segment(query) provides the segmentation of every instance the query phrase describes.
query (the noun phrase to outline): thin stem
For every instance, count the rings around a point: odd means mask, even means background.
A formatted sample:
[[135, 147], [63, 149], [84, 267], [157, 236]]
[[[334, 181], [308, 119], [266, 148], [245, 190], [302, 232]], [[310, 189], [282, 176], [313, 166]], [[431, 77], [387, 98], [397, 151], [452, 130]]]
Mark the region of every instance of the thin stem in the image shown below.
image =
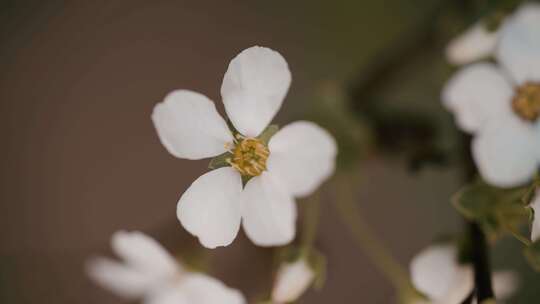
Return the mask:
[[469, 225], [469, 232], [471, 236], [472, 242], [474, 244], [473, 249], [473, 259], [475, 282], [475, 287], [478, 303], [482, 303], [482, 301], [489, 299], [494, 299], [494, 293], [492, 287], [492, 282], [488, 248], [486, 243], [485, 236], [479, 225], [476, 223], [471, 222]]
[[389, 251], [375, 235], [373, 231], [362, 216], [360, 210], [354, 200], [351, 185], [349, 184], [350, 176], [346, 176], [344, 179], [340, 179], [335, 183], [336, 187], [336, 194], [337, 200], [335, 204], [343, 221], [349, 228], [356, 240], [358, 245], [362, 248], [366, 255], [378, 269], [386, 278], [390, 282], [391, 282], [398, 291], [404, 291], [409, 288], [409, 281], [407, 273]]
[[320, 201], [320, 196], [318, 192], [315, 192], [311, 197], [304, 202], [304, 210], [305, 210], [303, 222], [303, 229], [301, 239], [301, 244], [303, 248], [308, 249], [312, 247], [316, 237], [317, 228], [318, 224], [319, 217]]

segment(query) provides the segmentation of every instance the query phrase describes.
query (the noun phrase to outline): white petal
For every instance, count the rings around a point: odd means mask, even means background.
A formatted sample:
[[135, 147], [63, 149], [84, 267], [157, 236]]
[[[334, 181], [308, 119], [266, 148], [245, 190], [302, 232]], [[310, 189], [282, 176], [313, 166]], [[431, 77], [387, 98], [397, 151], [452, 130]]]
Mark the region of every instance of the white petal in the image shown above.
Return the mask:
[[471, 65], [460, 70], [449, 80], [442, 92], [442, 99], [445, 106], [455, 114], [457, 124], [462, 130], [473, 133], [478, 131], [492, 118], [501, 112], [511, 113], [511, 100], [513, 92], [509, 82], [504, 78], [500, 70], [492, 64], [480, 63]]
[[277, 273], [277, 274], [272, 293], [272, 300], [276, 303], [284, 303], [295, 302], [309, 287], [314, 279], [315, 275], [311, 267], [307, 263], [305, 259], [300, 259], [292, 263], [288, 263], [281, 265]]
[[270, 155], [267, 161], [267, 165], [268, 171], [282, 183], [293, 196], [305, 196], [310, 194], [324, 181], [334, 172], [337, 147], [333, 137], [325, 130], [313, 123], [304, 121], [300, 121], [289, 124], [275, 134], [271, 139], [269, 143], [269, 147]]
[[[535, 126], [534, 127], [536, 135], [536, 138], [540, 139], [540, 119], [538, 119]], [[537, 146], [537, 152], [538, 160], [540, 163], [540, 140], [538, 140], [537, 142], [536, 140]]]
[[143, 272], [148, 276], [164, 278], [176, 275], [182, 268], [167, 251], [154, 239], [140, 232], [117, 231], [113, 236], [111, 241], [114, 252], [120, 257], [129, 265]]
[[516, 272], [510, 271], [498, 271], [493, 273], [493, 287], [495, 295], [497, 299], [505, 300], [512, 296], [517, 289], [519, 284], [519, 279]]
[[185, 229], [198, 238], [202, 245], [208, 248], [215, 248], [219, 246], [227, 246], [234, 240], [238, 232], [241, 220], [240, 201], [240, 195], [242, 188], [242, 183], [240, 174], [234, 169], [230, 167], [224, 167], [209, 172], [203, 175], [193, 182], [179, 200], [177, 208], [177, 215], [181, 223]]
[[154, 108], [152, 115], [152, 120], [158, 133], [160, 140], [167, 150], [176, 157], [188, 159], [201, 159], [215, 156], [225, 152], [225, 144], [234, 141], [226, 123], [216, 110], [214, 103], [205, 96], [198, 93], [186, 90], [178, 90], [169, 94], [162, 103], [158, 103]]
[[479, 134], [474, 139], [472, 143], [472, 150], [474, 159], [481, 175], [487, 182], [495, 186], [502, 187], [511, 187], [520, 185], [530, 180], [534, 175], [538, 167], [538, 148], [537, 144], [540, 139], [533, 126], [514, 115], [499, 119], [495, 119], [493, 123], [491, 123]]
[[189, 304], [242, 304], [246, 303], [244, 296], [237, 290], [228, 287], [218, 280], [207, 275], [194, 273], [188, 275], [184, 278], [181, 279], [180, 283], [182, 291]]
[[538, 190], [537, 190], [534, 197], [532, 203], [531, 201], [530, 207], [533, 208], [534, 212], [534, 218], [532, 223], [531, 234], [531, 238], [533, 242], [538, 240], [539, 238], [540, 240], [540, 191]]
[[291, 75], [286, 61], [279, 53], [267, 48], [255, 46], [244, 50], [231, 61], [222, 83], [221, 93], [228, 117], [239, 132], [249, 137], [254, 137], [260, 134], [270, 122], [279, 109], [286, 95], [291, 82]]
[[131, 299], [139, 298], [150, 289], [154, 281], [144, 273], [127, 265], [104, 258], [96, 258], [88, 262], [86, 266], [86, 270], [91, 279], [101, 286], [113, 292], [117, 295], [124, 298]]
[[448, 61], [453, 64], [460, 65], [466, 64], [474, 61], [488, 57], [494, 53], [497, 44], [498, 36], [496, 31], [488, 31], [483, 23], [477, 23], [465, 32], [451, 41], [446, 49], [446, 56]]
[[540, 4], [534, 3], [528, 3], [521, 6], [517, 11], [505, 24], [501, 29], [499, 46], [497, 52], [497, 58], [511, 73], [516, 83], [521, 84], [527, 81], [540, 81]]
[[426, 295], [431, 301], [449, 303], [459, 303], [464, 300], [473, 289], [473, 273], [471, 267], [459, 265], [457, 261], [457, 252], [455, 247], [451, 245], [434, 245], [424, 250], [412, 259], [410, 271], [412, 278], [412, 282], [416, 289]]
[[[182, 287], [181, 281], [171, 284], [165, 284], [153, 290], [146, 295], [143, 303], [146, 304], [195, 304], [190, 302], [187, 296], [185, 291]], [[178, 279], [182, 281], [182, 278]]]
[[268, 172], [264, 172], [262, 175], [252, 178], [247, 184], [242, 193], [243, 215], [243, 226], [247, 235], [256, 245], [263, 246], [279, 246], [287, 244], [291, 242], [295, 235], [296, 209], [296, 205], [292, 197], [274, 181]]

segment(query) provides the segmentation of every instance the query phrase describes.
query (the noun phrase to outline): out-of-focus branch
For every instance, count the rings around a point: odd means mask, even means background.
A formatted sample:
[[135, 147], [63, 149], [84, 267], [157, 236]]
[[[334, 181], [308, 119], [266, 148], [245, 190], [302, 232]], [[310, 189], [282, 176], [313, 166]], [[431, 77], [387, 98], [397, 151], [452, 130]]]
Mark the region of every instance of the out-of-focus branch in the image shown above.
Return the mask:
[[451, 35], [445, 23], [450, 17], [462, 26], [474, 22], [474, 16], [478, 17], [482, 7], [489, 6], [483, 1], [459, 0], [441, 0], [431, 2], [418, 21], [408, 28], [394, 41], [375, 55], [350, 83], [348, 91], [350, 99], [349, 108], [361, 118], [367, 120], [373, 130], [374, 138], [378, 141], [377, 146], [383, 151], [404, 153], [409, 160], [410, 169], [416, 170], [426, 164], [444, 166], [451, 162], [455, 151], [446, 151], [447, 147], [440, 147], [441, 128], [439, 120], [430, 113], [423, 113], [416, 110], [392, 109], [387, 106], [381, 107], [380, 92], [385, 92], [388, 81], [408, 67], [413, 62], [421, 62], [425, 56], [435, 53], [440, 53], [443, 59], [442, 48]]
[[444, 13], [448, 6], [456, 3], [456, 1], [450, 0], [443, 0], [434, 3], [432, 6], [417, 23], [405, 32], [395, 41], [380, 52], [370, 61], [370, 65], [363, 68], [358, 76], [353, 79], [350, 86], [350, 94], [352, 103], [351, 107], [356, 110], [368, 115], [373, 108], [372, 100], [373, 96], [386, 82], [393, 75], [411, 61], [411, 58], [416, 58], [420, 55], [425, 53], [427, 49], [434, 47], [437, 40], [435, 33], [437, 29], [435, 25], [440, 17]]
[[392, 283], [396, 290], [401, 293], [409, 291], [409, 279], [407, 273], [381, 241], [377, 238], [375, 234], [362, 216], [360, 208], [358, 207], [353, 194], [353, 188], [351, 181], [356, 180], [354, 174], [343, 174], [340, 179], [336, 178], [335, 184], [336, 199], [335, 206], [344, 223], [348, 227], [358, 244], [366, 255], [374, 265], [387, 280]]
[[318, 223], [319, 221], [320, 197], [319, 192], [314, 192], [311, 197], [304, 202], [304, 215], [302, 229], [301, 244], [302, 248], [310, 250], [312, 247], [316, 237]]

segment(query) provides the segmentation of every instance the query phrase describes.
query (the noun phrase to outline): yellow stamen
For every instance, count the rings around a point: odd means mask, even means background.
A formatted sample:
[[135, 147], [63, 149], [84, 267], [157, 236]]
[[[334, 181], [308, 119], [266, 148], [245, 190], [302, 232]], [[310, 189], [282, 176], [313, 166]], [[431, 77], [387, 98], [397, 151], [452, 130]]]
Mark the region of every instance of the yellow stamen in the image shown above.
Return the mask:
[[516, 92], [512, 101], [512, 106], [514, 111], [522, 118], [528, 121], [533, 122], [537, 120], [540, 115], [540, 83], [526, 83], [521, 86], [517, 88]]
[[238, 141], [235, 147], [232, 151], [232, 159], [227, 159], [227, 162], [244, 176], [257, 176], [266, 170], [266, 162], [269, 155], [269, 151], [266, 145], [260, 140], [256, 138], [248, 138], [238, 134], [236, 137]]

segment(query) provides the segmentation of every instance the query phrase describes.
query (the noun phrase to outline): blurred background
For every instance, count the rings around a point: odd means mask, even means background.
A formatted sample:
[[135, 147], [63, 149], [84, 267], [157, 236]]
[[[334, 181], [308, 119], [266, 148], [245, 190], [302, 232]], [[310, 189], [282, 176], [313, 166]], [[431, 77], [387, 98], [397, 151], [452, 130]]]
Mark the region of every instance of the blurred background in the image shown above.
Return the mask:
[[[439, 92], [452, 69], [444, 62], [443, 50], [446, 41], [476, 19], [483, 1], [426, 0], [306, 1], [17, 1], [1, 0], [0, 5], [0, 175], [0, 303], [125, 303], [120, 299], [93, 284], [84, 274], [84, 261], [95, 255], [110, 255], [109, 236], [118, 229], [141, 230], [156, 238], [177, 255], [203, 257], [209, 272], [242, 291], [251, 299], [270, 290], [272, 282], [272, 252], [254, 246], [243, 234], [229, 247], [206, 251], [179, 225], [175, 211], [177, 200], [194, 179], [207, 171], [207, 161], [176, 160], [161, 146], [150, 119], [151, 108], [173, 89], [186, 88], [201, 92], [214, 100], [223, 114], [219, 90], [228, 62], [242, 50], [255, 44], [278, 50], [287, 60], [293, 75], [292, 88], [276, 120], [283, 124], [299, 118], [312, 118], [333, 131], [331, 117], [353, 117], [361, 124], [365, 113], [376, 113], [376, 118], [366, 118], [369, 124], [379, 126], [375, 147], [351, 147], [341, 153], [363, 159], [348, 168], [359, 172], [357, 200], [369, 223], [405, 267], [416, 253], [442, 234], [460, 232], [462, 220], [449, 204], [449, 197], [461, 186], [461, 170], [439, 153], [456, 142], [451, 118], [440, 105]], [[309, 291], [299, 303], [394, 303], [393, 290], [356, 245], [335, 211], [329, 189], [325, 184], [317, 247], [329, 258], [327, 284], [319, 291]], [[496, 267], [521, 269], [522, 291], [509, 303], [530, 303], [531, 296], [540, 296], [539, 279], [524, 263], [517, 240], [504, 240], [493, 257]], [[394, 116], [401, 113], [421, 113], [410, 133]], [[421, 149], [411, 149], [405, 137], [422, 144]], [[335, 134], [340, 140], [348, 136]]]

